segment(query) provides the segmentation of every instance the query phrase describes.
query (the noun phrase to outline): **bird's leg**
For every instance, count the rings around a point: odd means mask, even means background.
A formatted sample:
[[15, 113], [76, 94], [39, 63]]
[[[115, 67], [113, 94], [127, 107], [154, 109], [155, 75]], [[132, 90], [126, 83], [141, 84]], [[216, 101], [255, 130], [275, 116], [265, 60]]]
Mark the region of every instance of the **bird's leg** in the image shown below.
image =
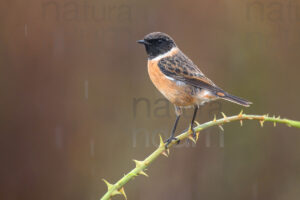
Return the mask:
[[177, 116], [175, 122], [175, 123], [172, 130], [171, 135], [166, 141], [166, 142], [165, 146], [167, 150], [168, 145], [174, 140], [176, 140], [179, 144], [180, 140], [179, 140], [175, 137], [174, 137], [177, 125], [180, 118], [180, 116]]
[[195, 139], [196, 137], [196, 133], [193, 126], [194, 124], [195, 119], [197, 114], [198, 108], [198, 107], [196, 104], [194, 111], [193, 117], [190, 125], [190, 128], [192, 132], [192, 135]]
[[165, 143], [165, 148], [167, 149], [169, 144], [174, 140], [176, 140], [179, 145], [180, 140], [175, 137], [174, 137], [177, 125], [179, 121], [180, 117], [182, 113], [182, 111], [179, 107], [175, 106], [176, 119], [172, 130], [171, 135], [165, 142], [166, 144]]

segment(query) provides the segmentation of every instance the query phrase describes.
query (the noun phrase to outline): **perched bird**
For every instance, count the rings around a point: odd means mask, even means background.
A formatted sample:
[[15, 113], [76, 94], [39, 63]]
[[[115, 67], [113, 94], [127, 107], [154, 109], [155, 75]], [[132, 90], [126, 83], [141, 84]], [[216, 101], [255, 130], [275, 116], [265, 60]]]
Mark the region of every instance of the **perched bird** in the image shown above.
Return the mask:
[[199, 69], [177, 46], [175, 42], [171, 37], [164, 33], [158, 32], [154, 32], [145, 36], [143, 40], [138, 40], [137, 42], [144, 45], [148, 56], [148, 72], [151, 80], [158, 90], [175, 106], [176, 120], [170, 136], [166, 141], [166, 149], [173, 140], [177, 140], [175, 136], [174, 136], [177, 124], [184, 108], [194, 107], [194, 112], [190, 126], [194, 137], [196, 134], [193, 127], [198, 108], [205, 103], [218, 99], [223, 99], [247, 107], [252, 103], [244, 99], [231, 95], [220, 88], [204, 75]]

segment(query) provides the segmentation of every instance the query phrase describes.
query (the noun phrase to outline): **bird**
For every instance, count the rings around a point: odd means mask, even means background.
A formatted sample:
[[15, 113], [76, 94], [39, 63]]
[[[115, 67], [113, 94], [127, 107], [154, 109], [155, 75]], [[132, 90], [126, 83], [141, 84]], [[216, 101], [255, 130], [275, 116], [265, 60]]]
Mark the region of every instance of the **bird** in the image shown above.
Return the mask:
[[136, 41], [140, 44], [144, 45], [148, 59], [147, 63], [148, 73], [151, 80], [154, 85], [166, 99], [174, 105], [175, 109], [176, 119], [169, 138], [165, 142], [165, 148], [168, 148], [168, 145], [174, 141], [180, 142], [175, 136], [176, 127], [183, 112], [183, 109], [190, 108], [194, 108], [193, 116], [190, 125], [190, 127], [193, 137], [197, 136], [193, 127], [199, 107], [208, 102], [220, 99], [226, 100], [238, 104], [242, 106], [249, 107], [252, 102], [230, 94], [219, 87], [212, 81], [206, 77], [193, 61], [186, 56], [179, 48], [173, 39], [165, 33], [159, 32], [153, 32], [148, 34], [141, 40]]

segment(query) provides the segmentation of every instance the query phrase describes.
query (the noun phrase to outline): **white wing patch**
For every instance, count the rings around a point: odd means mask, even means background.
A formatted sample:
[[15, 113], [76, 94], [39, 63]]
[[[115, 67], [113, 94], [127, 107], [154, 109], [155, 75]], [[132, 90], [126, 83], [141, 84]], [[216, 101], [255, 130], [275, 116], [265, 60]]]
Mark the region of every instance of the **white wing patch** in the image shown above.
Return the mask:
[[182, 81], [176, 80], [173, 78], [165, 75], [165, 76], [167, 79], [175, 82], [177, 86], [185, 86], [186, 84], [186, 83]]

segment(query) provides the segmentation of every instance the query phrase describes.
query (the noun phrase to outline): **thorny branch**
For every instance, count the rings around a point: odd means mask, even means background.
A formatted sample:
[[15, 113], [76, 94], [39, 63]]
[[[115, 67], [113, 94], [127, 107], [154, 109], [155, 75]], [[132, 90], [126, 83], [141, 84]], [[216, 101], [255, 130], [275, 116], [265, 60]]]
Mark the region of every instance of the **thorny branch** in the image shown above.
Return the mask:
[[[219, 126], [222, 131], [223, 129], [223, 124], [235, 121], [240, 121], [241, 127], [243, 124], [243, 120], [258, 120], [261, 126], [263, 127], [264, 122], [273, 122], [275, 128], [276, 123], [281, 123], [285, 124], [290, 127], [300, 128], [300, 121], [296, 121], [287, 119], [282, 119], [279, 117], [270, 117], [267, 115], [250, 115], [244, 114], [241, 110], [241, 113], [237, 115], [228, 117], [222, 112], [223, 118], [217, 120], [216, 117], [211, 121], [201, 124], [197, 123], [197, 125], [194, 129], [196, 132], [196, 139], [193, 138], [191, 129], [175, 137], [180, 140], [189, 139], [196, 143], [198, 139], [199, 133], [204, 129], [214, 126]], [[111, 184], [104, 179], [102, 180], [106, 183], [108, 190], [100, 200], [106, 200], [111, 199], [112, 196], [119, 195], [123, 195], [126, 200], [127, 197], [123, 186], [130, 180], [139, 175], [149, 176], [144, 172], [150, 164], [161, 155], [168, 157], [169, 149], [178, 141], [174, 141], [169, 145], [167, 150], [165, 149], [165, 145], [161, 136], [160, 137], [160, 144], [158, 148], [151, 154], [142, 161], [134, 160], [135, 164], [135, 168], [133, 169], [117, 182], [115, 184]]]

